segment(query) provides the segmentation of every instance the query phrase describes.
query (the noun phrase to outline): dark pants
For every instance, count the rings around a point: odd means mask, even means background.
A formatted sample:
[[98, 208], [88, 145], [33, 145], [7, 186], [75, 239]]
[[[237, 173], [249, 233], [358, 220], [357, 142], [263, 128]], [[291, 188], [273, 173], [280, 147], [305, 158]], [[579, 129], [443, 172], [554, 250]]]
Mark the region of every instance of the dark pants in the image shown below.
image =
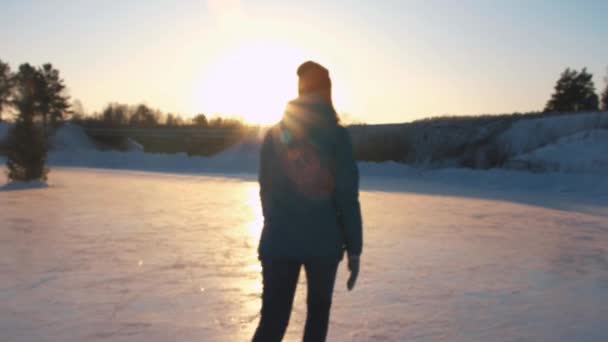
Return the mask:
[[261, 318], [253, 340], [255, 342], [277, 342], [281, 341], [285, 333], [289, 320], [301, 266], [303, 265], [306, 273], [307, 281], [307, 316], [303, 342], [320, 342], [325, 341], [327, 335], [332, 297], [338, 264], [338, 262], [329, 262], [317, 261], [304, 263], [296, 261], [276, 259], [262, 260], [263, 276], [263, 288]]

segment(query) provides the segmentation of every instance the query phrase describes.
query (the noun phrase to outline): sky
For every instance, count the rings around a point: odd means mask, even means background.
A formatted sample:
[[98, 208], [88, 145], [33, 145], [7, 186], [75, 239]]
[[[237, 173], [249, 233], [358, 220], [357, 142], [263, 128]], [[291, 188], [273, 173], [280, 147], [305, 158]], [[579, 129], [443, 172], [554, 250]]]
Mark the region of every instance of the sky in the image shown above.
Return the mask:
[[0, 58], [16, 69], [23, 61], [38, 65], [49, 61], [59, 69], [67, 84], [72, 98], [80, 100], [88, 112], [100, 111], [109, 102], [144, 103], [161, 110], [191, 116], [197, 113], [235, 115], [252, 122], [270, 123], [279, 119], [287, 101], [297, 96], [295, 69], [305, 60], [314, 60], [328, 67], [332, 76], [335, 107], [347, 120], [371, 123], [405, 122], [439, 115], [492, 114], [542, 110], [560, 73], [567, 67], [578, 69], [586, 67], [593, 73], [598, 93], [605, 85], [603, 80], [608, 64], [608, 27], [606, 20], [608, 1], [600, 0], [442, 0], [336, 0], [111, 0], [3, 0], [0, 6]]

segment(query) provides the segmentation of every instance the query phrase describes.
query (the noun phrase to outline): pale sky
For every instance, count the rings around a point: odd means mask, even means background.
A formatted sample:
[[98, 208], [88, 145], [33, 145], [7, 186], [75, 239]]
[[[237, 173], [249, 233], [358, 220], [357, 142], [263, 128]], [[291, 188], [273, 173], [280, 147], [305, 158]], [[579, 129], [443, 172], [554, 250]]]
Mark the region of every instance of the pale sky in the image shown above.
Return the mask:
[[3, 0], [0, 11], [0, 59], [9, 62], [14, 70], [22, 62], [37, 64], [51, 62], [61, 71], [73, 98], [81, 100], [88, 111], [98, 111], [108, 102], [143, 103], [162, 110], [190, 116], [196, 113], [238, 115], [254, 122], [272, 122], [280, 117], [286, 101], [296, 96], [296, 68], [303, 61], [312, 59], [328, 67], [333, 78], [336, 110], [364, 122], [402, 122], [445, 114], [486, 114], [539, 110], [543, 108], [560, 73], [567, 67], [579, 69], [586, 66], [593, 74], [598, 91], [605, 86], [603, 80], [608, 62], [608, 1], [598, 0], [458, 0], [366, 0], [208, 0]]

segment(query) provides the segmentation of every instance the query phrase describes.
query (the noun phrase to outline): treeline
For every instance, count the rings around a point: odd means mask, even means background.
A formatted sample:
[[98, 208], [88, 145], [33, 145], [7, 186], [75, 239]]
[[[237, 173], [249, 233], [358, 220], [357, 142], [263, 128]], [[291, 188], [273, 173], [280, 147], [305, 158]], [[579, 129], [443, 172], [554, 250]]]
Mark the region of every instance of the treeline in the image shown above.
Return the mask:
[[[532, 118], [550, 115], [562, 115], [558, 113], [550, 113], [532, 112], [495, 115], [461, 116], [443, 116], [418, 120], [410, 123], [378, 125], [351, 125], [349, 130], [353, 138], [353, 143], [357, 160], [378, 162], [389, 161], [420, 165], [437, 165], [454, 158], [462, 159], [455, 166], [459, 166], [476, 168], [481, 167], [498, 167], [505, 161], [504, 156], [498, 151], [491, 149], [480, 151], [479, 147], [487, 145], [488, 141], [511, 126], [516, 121], [525, 118]], [[483, 159], [487, 161], [484, 165], [476, 165], [472, 160]], [[478, 156], [481, 152], [485, 156]]]
[[[110, 135], [92, 135], [93, 139], [101, 149], [125, 150], [129, 148], [129, 138], [142, 146], [145, 152], [158, 153], [185, 153], [192, 155], [210, 156], [222, 151], [238, 142], [249, 128], [243, 121], [234, 118], [216, 117], [209, 118], [204, 114], [197, 114], [192, 119], [171, 113], [166, 114], [145, 104], [131, 105], [116, 103], [110, 103], [101, 112], [90, 115], [86, 115], [77, 111], [73, 116], [73, 121], [86, 128], [99, 129], [113, 129], [146, 128], [148, 133], [154, 131], [167, 133], [170, 131], [174, 133], [168, 139], [166, 135], [160, 134], [130, 133], [130, 138]], [[222, 133], [215, 137], [202, 137], [202, 131], [221, 131]]]
[[242, 120], [217, 116], [215, 117], [207, 117], [207, 115], [200, 113], [191, 118], [187, 118], [178, 114], [170, 113], [166, 114], [158, 109], [154, 109], [145, 104], [132, 105], [117, 103], [109, 103], [102, 111], [88, 115], [79, 110], [73, 113], [73, 120], [83, 125], [102, 128], [147, 128], [170, 127], [196, 127], [226, 129], [238, 129], [246, 126]]

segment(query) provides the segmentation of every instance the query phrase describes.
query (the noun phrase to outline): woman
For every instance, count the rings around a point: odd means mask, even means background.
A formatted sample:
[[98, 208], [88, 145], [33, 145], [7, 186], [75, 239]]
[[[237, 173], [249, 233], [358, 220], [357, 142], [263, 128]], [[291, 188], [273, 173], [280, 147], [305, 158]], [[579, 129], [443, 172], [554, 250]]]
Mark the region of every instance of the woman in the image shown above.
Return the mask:
[[337, 269], [345, 250], [348, 256], [348, 266], [351, 273], [347, 285], [349, 290], [353, 289], [359, 270], [359, 258], [362, 248], [362, 225], [358, 193], [358, 170], [354, 158], [352, 144], [347, 130], [338, 124], [338, 117], [331, 100], [331, 83], [328, 70], [316, 63], [308, 61], [297, 69], [299, 97], [289, 103], [282, 120], [267, 132], [262, 146], [259, 175], [260, 193], [264, 218], [264, 224], [258, 252], [262, 264], [263, 288], [261, 318], [253, 340], [266, 342], [281, 341], [287, 327], [301, 266], [305, 269], [307, 280], [307, 316], [303, 341], [326, 341], [332, 296]]

